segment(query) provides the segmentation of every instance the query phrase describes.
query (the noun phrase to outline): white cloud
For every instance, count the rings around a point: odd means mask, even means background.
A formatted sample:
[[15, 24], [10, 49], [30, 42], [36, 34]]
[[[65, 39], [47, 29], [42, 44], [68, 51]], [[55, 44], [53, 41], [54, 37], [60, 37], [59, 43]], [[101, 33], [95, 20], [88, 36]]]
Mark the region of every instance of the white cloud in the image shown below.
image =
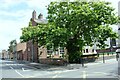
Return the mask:
[[1, 5], [0, 3], [0, 8], [4, 8], [5, 9], [9, 8], [9, 6], [10, 6], [24, 2], [26, 0], [0, 0]]
[[14, 39], [18, 39], [16, 40], [19, 41], [19, 38], [21, 34], [21, 28], [28, 25], [28, 24], [29, 23], [25, 22], [20, 21], [22, 22], [12, 21], [6, 20], [4, 21], [0, 20], [0, 24], [1, 22], [0, 27], [0, 44], [3, 46], [0, 46], [0, 49], [7, 49], [10, 41]]
[[[21, 34], [21, 28], [24, 27], [28, 26], [28, 23], [31, 17], [32, 17], [32, 13], [33, 9], [39, 8], [37, 9], [42, 9], [44, 13], [45, 6], [44, 5], [48, 4], [44, 2], [46, 1], [38, 0], [1, 0], [0, 3], [1, 6], [0, 7], [1, 8], [0, 11], [0, 17], [1, 15], [0, 24], [1, 22], [0, 27], [0, 41], [1, 47], [0, 45], [0, 50], [5, 49], [7, 49], [10, 41], [14, 39], [18, 39], [17, 40], [19, 43], [19, 38]], [[27, 7], [29, 8], [15, 11], [7, 11], [11, 5], [12, 6], [16, 5], [23, 2], [25, 3], [29, 6]], [[9, 18], [11, 19], [6, 19], [8, 18], [11, 17]], [[44, 6], [44, 10], [43, 8]], [[6, 18], [4, 17], [8, 17]]]
[[28, 10], [30, 9], [26, 10], [24, 10], [26, 11], [22, 10], [15, 12], [2, 11], [0, 9], [0, 15], [3, 16], [14, 17], [12, 18], [17, 17], [15, 18], [19, 17], [18, 18], [20, 17], [27, 16], [26, 14], [29, 14], [27, 13], [31, 14], [29, 12], [32, 12], [32, 10]]
[[1, 4], [1, 7], [8, 8], [10, 7], [8, 6], [10, 6], [21, 3], [26, 3], [29, 7], [34, 8], [43, 8], [48, 5], [51, 1], [54, 1], [52, 0], [1, 0], [0, 2], [4, 4]]
[[30, 0], [28, 1], [25, 2], [30, 6], [28, 7], [32, 7], [43, 8], [46, 6], [50, 3], [50, 0]]
[[30, 14], [32, 14], [32, 10], [28, 10], [30, 9], [23, 11], [25, 10], [23, 10], [15, 12], [17, 13], [11, 12], [8, 13], [7, 11], [2, 11], [0, 14], [1, 15], [8, 16], [6, 17], [12, 16], [10, 17], [16, 18], [16, 20], [14, 19], [9, 20], [2, 18], [4, 19], [0, 19], [0, 44], [3, 46], [0, 46], [1, 51], [3, 49], [7, 49], [10, 41], [14, 39], [18, 39], [17, 40], [19, 43], [19, 38], [21, 34], [21, 28], [24, 27], [28, 26], [28, 23], [32, 15]]

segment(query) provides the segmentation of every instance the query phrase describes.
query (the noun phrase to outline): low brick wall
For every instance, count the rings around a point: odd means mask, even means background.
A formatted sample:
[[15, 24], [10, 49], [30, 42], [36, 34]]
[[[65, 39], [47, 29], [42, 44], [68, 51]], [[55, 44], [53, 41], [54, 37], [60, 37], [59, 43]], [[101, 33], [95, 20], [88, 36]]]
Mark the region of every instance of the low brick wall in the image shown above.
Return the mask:
[[57, 65], [66, 65], [67, 63], [67, 61], [63, 59], [60, 58], [59, 60], [58, 58], [56, 59], [45, 58], [43, 59], [39, 59], [39, 63], [44, 64]]

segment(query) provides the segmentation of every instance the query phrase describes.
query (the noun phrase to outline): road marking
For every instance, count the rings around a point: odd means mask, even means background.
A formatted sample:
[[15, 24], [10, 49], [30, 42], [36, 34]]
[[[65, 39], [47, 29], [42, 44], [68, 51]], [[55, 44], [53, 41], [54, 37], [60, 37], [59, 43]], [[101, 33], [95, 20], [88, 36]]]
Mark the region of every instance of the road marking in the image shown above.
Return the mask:
[[51, 78], [57, 78], [59, 76], [57, 75], [56, 75]]
[[10, 66], [10, 68], [14, 70], [13, 67]]
[[56, 78], [61, 76], [57, 76], [62, 73], [75, 71], [77, 70], [67, 70], [63, 71], [56, 71], [52, 74], [57, 74], [51, 78]]
[[24, 76], [12, 67], [11, 66], [9, 67], [21, 76], [24, 77]]
[[83, 77], [84, 79], [88, 77], [87, 76], [86, 71], [83, 71]]
[[42, 77], [53, 73], [51, 72], [45, 72], [45, 74], [41, 73], [43, 74], [38, 73], [36, 74], [38, 75], [34, 74], [31, 76], [29, 75], [25, 77], [28, 78], [37, 78], [41, 76]]
[[63, 72], [64, 71], [56, 71], [53, 73], [57, 74], [51, 78], [57, 78], [59, 76], [57, 75]]
[[96, 74], [102, 74], [107, 75], [109, 73], [101, 72], [93, 72]]
[[21, 69], [24, 71], [29, 71], [31, 70], [26, 70], [23, 68]]
[[14, 71], [20, 75], [20, 76], [25, 77], [23, 75], [16, 70]]

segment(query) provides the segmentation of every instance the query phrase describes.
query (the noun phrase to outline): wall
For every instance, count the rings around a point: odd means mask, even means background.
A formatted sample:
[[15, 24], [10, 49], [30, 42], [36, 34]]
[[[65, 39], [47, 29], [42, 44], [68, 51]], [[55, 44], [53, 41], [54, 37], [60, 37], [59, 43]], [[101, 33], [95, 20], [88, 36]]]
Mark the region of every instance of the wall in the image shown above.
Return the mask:
[[[37, 43], [34, 43], [34, 45], [32, 44], [32, 41], [28, 41], [29, 42], [19, 43], [19, 44], [17, 44], [17, 53], [18, 55], [17, 54], [19, 60], [24, 60], [24, 61], [34, 61], [34, 62], [38, 62], [38, 46], [37, 46]], [[33, 45], [33, 55], [32, 55], [32, 45]], [[34, 59], [32, 60], [32, 58]], [[33, 56], [33, 57], [32, 57]]]

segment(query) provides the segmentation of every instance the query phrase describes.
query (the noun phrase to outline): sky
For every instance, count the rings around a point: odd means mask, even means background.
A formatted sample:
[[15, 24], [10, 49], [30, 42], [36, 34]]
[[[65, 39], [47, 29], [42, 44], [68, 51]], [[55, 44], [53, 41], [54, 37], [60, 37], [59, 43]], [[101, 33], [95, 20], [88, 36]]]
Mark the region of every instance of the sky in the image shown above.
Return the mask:
[[[41, 12], [43, 14], [44, 18], [47, 17], [47, 11], [46, 6], [52, 1], [54, 0], [0, 0], [0, 51], [4, 49], [8, 49], [9, 43], [12, 40], [16, 39], [19, 44], [20, 39], [19, 41], [19, 39], [22, 34], [21, 28], [26, 27], [27, 27], [31, 17], [32, 17], [32, 11], [35, 10], [36, 10], [38, 16]], [[118, 11], [118, 1], [120, 0], [104, 0], [107, 1], [111, 2], [113, 7], [114, 7], [116, 12]], [[114, 30], [117, 30], [117, 26], [115, 24], [113, 27]]]

